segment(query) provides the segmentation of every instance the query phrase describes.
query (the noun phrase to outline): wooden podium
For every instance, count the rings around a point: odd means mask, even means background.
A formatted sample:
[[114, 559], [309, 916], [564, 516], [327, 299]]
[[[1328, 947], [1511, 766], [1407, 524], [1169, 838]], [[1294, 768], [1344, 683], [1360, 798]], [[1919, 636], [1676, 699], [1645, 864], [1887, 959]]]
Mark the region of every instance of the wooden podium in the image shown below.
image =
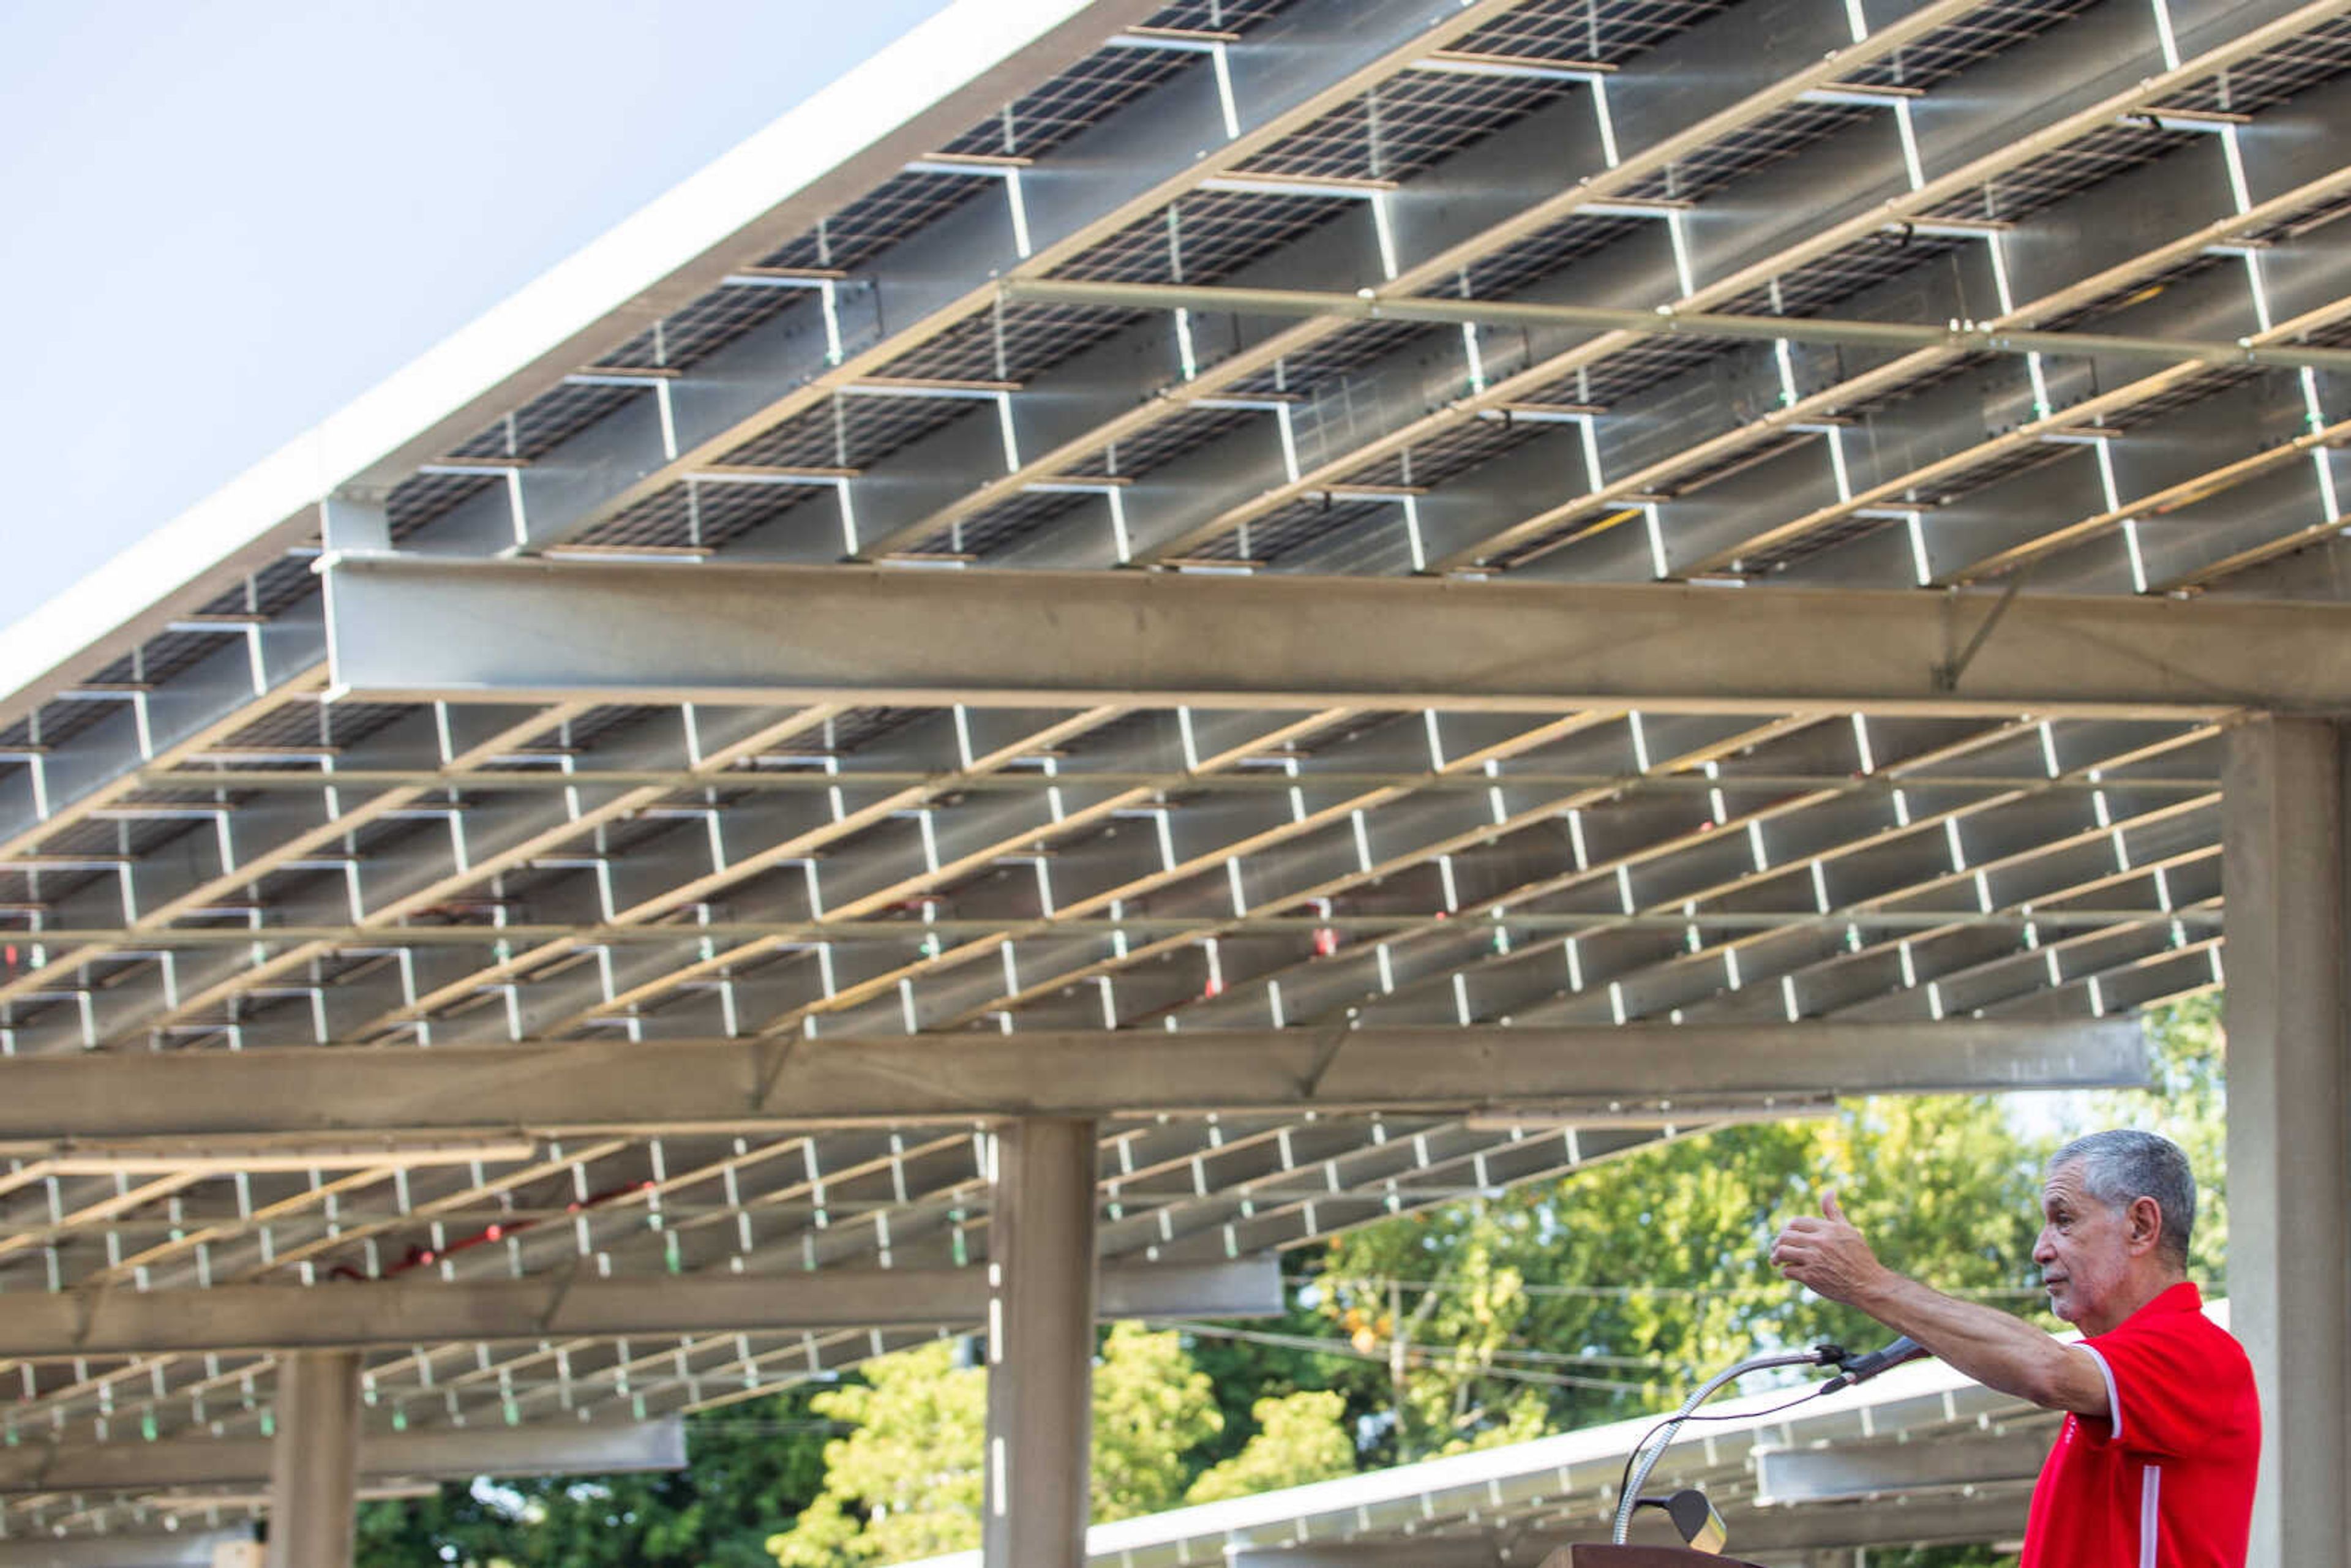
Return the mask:
[[1539, 1568], [1761, 1568], [1743, 1560], [1693, 1551], [1685, 1548], [1602, 1544], [1580, 1544], [1561, 1548], [1543, 1560]]

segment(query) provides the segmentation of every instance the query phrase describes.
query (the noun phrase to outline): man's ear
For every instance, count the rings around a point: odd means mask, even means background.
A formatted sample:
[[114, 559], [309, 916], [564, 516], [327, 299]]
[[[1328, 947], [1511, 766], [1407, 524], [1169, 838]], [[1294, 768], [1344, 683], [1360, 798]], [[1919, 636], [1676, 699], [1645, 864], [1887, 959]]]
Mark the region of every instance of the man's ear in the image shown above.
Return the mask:
[[2159, 1201], [2150, 1196], [2142, 1196], [2133, 1200], [2126, 1213], [2126, 1247], [2131, 1255], [2137, 1256], [2156, 1250], [2161, 1240], [2162, 1215]]

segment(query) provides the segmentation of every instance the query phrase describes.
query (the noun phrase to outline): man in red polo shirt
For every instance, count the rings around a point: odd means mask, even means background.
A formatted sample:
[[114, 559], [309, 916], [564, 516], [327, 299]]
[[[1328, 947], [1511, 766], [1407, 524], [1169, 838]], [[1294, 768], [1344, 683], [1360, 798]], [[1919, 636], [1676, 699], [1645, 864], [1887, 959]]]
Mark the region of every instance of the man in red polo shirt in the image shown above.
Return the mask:
[[2081, 1342], [2066, 1344], [2001, 1312], [1946, 1296], [1884, 1267], [1828, 1194], [1821, 1218], [1797, 1218], [1780, 1233], [1771, 1257], [1785, 1274], [1827, 1297], [1858, 1308], [1984, 1385], [2067, 1414], [2033, 1494], [2021, 1568], [2244, 1568], [2260, 1443], [2260, 1414], [2250, 1364], [2238, 1342], [2203, 1315], [2198, 1289], [2184, 1277], [2195, 1205], [2194, 1178], [2179, 1148], [2151, 1133], [2113, 1130], [2073, 1141], [2053, 1156], [2044, 1176], [2044, 1225], [2033, 1252], [2056, 1315], [2082, 1329]]

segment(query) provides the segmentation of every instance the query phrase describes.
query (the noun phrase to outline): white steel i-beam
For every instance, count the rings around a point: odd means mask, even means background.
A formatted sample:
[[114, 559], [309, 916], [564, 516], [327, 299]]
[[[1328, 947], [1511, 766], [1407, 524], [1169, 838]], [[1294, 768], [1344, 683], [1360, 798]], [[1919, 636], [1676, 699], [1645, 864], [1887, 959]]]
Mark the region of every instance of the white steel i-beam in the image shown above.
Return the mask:
[[271, 1519], [266, 1562], [269, 1568], [350, 1568], [353, 1554], [360, 1429], [360, 1354], [352, 1351], [301, 1352], [280, 1362], [270, 1475]]
[[1658, 711], [2168, 716], [2351, 708], [2351, 611], [2336, 604], [1757, 588], [1019, 571], [946, 573], [846, 567], [445, 561], [345, 557], [326, 572], [336, 689], [372, 700], [693, 702], [779, 705], [841, 700], [908, 706], [1075, 706], [1131, 704], [1294, 710], [1359, 706], [1552, 713], [1631, 705]]
[[[358, 1442], [359, 1494], [381, 1493], [419, 1480], [468, 1479], [482, 1474], [510, 1477], [635, 1472], [681, 1469], [686, 1463], [684, 1418], [671, 1416], [647, 1422], [419, 1427], [363, 1433]], [[167, 1489], [198, 1489], [207, 1496], [256, 1493], [268, 1485], [277, 1450], [274, 1439], [190, 1435], [147, 1442], [60, 1444], [23, 1443], [0, 1449], [0, 1497], [81, 1492], [150, 1493]]]
[[1129, 1030], [642, 1042], [603, 1040], [515, 1046], [413, 1048], [281, 1047], [235, 1052], [89, 1052], [0, 1060], [0, 1143], [47, 1150], [61, 1137], [216, 1139], [434, 1135], [525, 1128], [538, 1134], [726, 1132], [872, 1123], [1311, 1110], [1470, 1113], [1507, 1107], [1570, 1123], [1589, 1113], [1620, 1123], [1626, 1110], [1670, 1109], [1671, 1120], [1823, 1094], [1980, 1092], [2143, 1085], [2147, 1061], [2136, 1019], [2045, 1023], [1984, 1020], [1530, 1027], [1187, 1030], [1174, 1036]]
[[251, 1531], [128, 1535], [113, 1534], [44, 1540], [37, 1537], [0, 1542], [0, 1568], [215, 1568], [215, 1563], [238, 1561], [229, 1552], [249, 1550]]
[[[880, 1328], [963, 1329], [982, 1320], [989, 1299], [982, 1269], [831, 1269], [772, 1275], [709, 1273], [610, 1280], [559, 1270], [523, 1278], [445, 1281], [428, 1277], [326, 1285], [232, 1284], [203, 1288], [19, 1293], [0, 1319], [0, 1359], [392, 1348], [426, 1343]], [[1277, 1261], [1269, 1256], [1191, 1264], [1113, 1265], [1103, 1270], [1097, 1301], [1104, 1319], [1277, 1316], [1282, 1299]]]
[[1399, 298], [1315, 290], [1022, 278], [998, 286], [1007, 300], [1123, 309], [1226, 311], [1237, 314], [1514, 327], [1560, 327], [1652, 336], [1782, 340], [1885, 350], [1935, 350], [1960, 353], [2091, 355], [2163, 363], [2196, 362], [2227, 367], [2315, 368], [2339, 372], [2351, 369], [2351, 351], [2288, 345], [2273, 348], [2253, 343], [2006, 329], [1974, 324], [1941, 326], [1865, 320], [1732, 314], [1488, 299]]
[[2346, 1126], [2351, 1082], [2351, 843], [2345, 833], [2350, 733], [2340, 723], [2262, 717], [2231, 731], [2224, 783], [2224, 860], [2228, 912], [2228, 1145], [2231, 1325], [2251, 1355], [2263, 1401], [2263, 1449], [2249, 1561], [2303, 1568], [2343, 1568], [2351, 1563], [2351, 1505], [2343, 1484], [2351, 1458], [2351, 1126]]
[[1092, 1121], [1031, 1117], [1007, 1126], [995, 1140], [997, 1193], [991, 1216], [986, 1492], [983, 1504], [982, 1560], [987, 1568], [1083, 1568], [1090, 1511], [1091, 1371], [1093, 1350], [1097, 1132]]

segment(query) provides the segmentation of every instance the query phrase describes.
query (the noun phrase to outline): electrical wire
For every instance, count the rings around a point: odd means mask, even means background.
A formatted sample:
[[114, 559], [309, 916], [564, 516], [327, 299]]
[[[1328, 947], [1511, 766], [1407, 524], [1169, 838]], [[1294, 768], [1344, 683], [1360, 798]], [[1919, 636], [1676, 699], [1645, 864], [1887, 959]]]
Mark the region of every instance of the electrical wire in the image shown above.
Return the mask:
[[[1486, 1353], [1494, 1358], [1538, 1363], [1604, 1366], [1667, 1373], [1678, 1376], [1689, 1375], [1690, 1367], [1661, 1357], [1553, 1352], [1521, 1346], [1505, 1346]], [[1220, 1327], [1213, 1330], [1202, 1329], [1226, 1337], [1243, 1333], [1263, 1343], [1278, 1343], [1306, 1350], [1353, 1346], [1351, 1339], [1284, 1334], [1264, 1330], [1227, 1331]], [[1437, 1348], [1432, 1343], [1415, 1346], [1416, 1351]], [[1196, 1326], [1186, 1321], [1179, 1325], [1189, 1329]]]
[[1665, 1417], [1647, 1430], [1629, 1451], [1619, 1479], [1618, 1492], [1620, 1499], [1629, 1485], [1635, 1462], [1658, 1433], [1675, 1426], [1698, 1421], [1755, 1420], [1783, 1412], [1833, 1391], [1823, 1383], [1788, 1401], [1755, 1412], [1733, 1411]]
[[[1784, 1299], [1788, 1291], [1785, 1283], [1762, 1283], [1719, 1287], [1647, 1286], [1586, 1286], [1525, 1283], [1516, 1288], [1531, 1297], [1614, 1299], [1651, 1298], [1692, 1299]], [[1464, 1291], [1479, 1288], [1469, 1281], [1349, 1277], [1343, 1283], [1383, 1289]], [[2035, 1287], [1980, 1287], [1940, 1290], [1943, 1294], [1967, 1300], [2041, 1299], [2046, 1292]], [[1328, 1274], [1300, 1273], [1282, 1275], [1284, 1284], [1329, 1287], [1337, 1282]]]
[[[1390, 1360], [1385, 1353], [1358, 1351], [1349, 1341], [1315, 1339], [1187, 1322], [1168, 1322], [1166, 1326], [1202, 1335], [1301, 1350], [1384, 1365]], [[1645, 1393], [1672, 1385], [1665, 1380], [1630, 1381], [1540, 1372], [1520, 1367], [1486, 1364], [1476, 1368], [1476, 1375], [1506, 1381], [1550, 1386], [1584, 1388], [1624, 1393]], [[1405, 1354], [1425, 1368], [1439, 1364], [1433, 1347], [1407, 1347]]]

